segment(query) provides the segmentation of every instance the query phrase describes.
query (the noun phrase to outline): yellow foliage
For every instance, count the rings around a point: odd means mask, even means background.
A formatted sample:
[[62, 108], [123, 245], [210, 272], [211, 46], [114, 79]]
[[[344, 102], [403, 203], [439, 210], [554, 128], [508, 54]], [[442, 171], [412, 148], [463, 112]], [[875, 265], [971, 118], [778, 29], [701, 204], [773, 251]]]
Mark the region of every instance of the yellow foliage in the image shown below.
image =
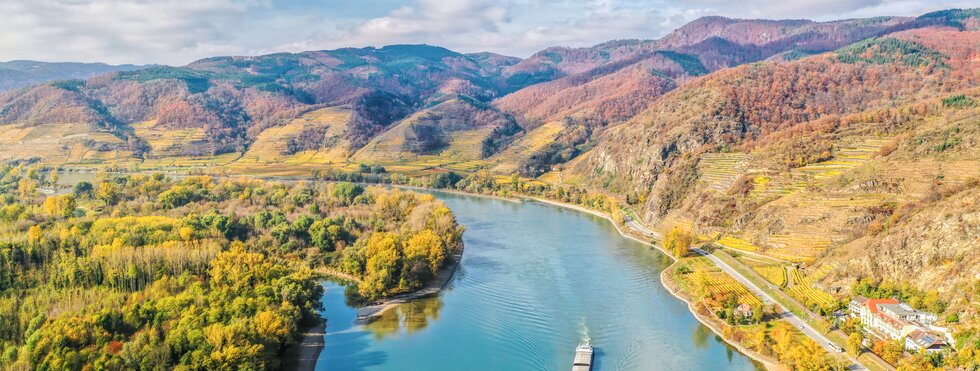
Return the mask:
[[420, 256], [425, 257], [430, 266], [431, 272], [436, 272], [442, 264], [445, 258], [445, 247], [441, 238], [430, 230], [426, 229], [411, 237], [405, 244], [404, 251], [406, 259], [410, 259]]
[[673, 255], [678, 258], [686, 256], [689, 252], [693, 239], [690, 231], [675, 227], [669, 231], [664, 239], [664, 248]]
[[43, 235], [43, 230], [39, 225], [35, 225], [30, 227], [28, 231], [28, 241], [35, 243], [39, 243]]

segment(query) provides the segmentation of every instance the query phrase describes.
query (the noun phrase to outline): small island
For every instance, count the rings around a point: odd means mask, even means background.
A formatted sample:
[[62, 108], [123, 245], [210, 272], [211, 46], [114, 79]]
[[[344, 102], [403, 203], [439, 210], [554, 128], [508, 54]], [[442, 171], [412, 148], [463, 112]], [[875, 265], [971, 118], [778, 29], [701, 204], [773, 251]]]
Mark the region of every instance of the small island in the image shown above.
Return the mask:
[[[325, 274], [353, 282], [346, 293], [350, 302], [364, 307], [359, 316], [359, 320], [366, 320], [379, 315], [394, 305], [438, 293], [448, 282], [454, 273], [462, 254], [463, 246], [462, 239], [463, 227], [458, 225], [451, 210], [432, 195], [396, 190], [381, 191], [373, 197], [372, 218], [374, 230], [367, 238], [360, 239], [354, 245], [335, 252], [325, 258], [331, 263], [323, 270]], [[334, 186], [340, 193], [350, 193], [360, 185], [342, 182]]]

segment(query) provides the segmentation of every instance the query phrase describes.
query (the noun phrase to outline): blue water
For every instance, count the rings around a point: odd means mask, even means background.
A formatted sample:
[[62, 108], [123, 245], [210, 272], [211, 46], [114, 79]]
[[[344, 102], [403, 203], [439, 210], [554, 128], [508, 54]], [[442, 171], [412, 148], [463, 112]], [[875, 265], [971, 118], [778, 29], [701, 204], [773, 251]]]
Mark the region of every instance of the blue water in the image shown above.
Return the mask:
[[439, 296], [400, 306], [369, 325], [354, 325], [355, 309], [345, 305], [342, 285], [326, 280], [322, 314], [327, 320], [324, 348], [317, 363], [317, 370], [570, 370], [575, 345], [588, 338], [596, 347], [595, 370], [753, 370], [758, 368], [752, 361], [725, 344], [688, 312], [686, 304], [670, 295], [659, 283], [659, 274], [671, 261], [654, 249], [620, 236], [608, 221], [588, 214], [533, 202], [522, 203], [436, 192], [455, 213], [460, 223], [467, 228], [464, 235], [465, 251], [459, 268], [448, 289]]

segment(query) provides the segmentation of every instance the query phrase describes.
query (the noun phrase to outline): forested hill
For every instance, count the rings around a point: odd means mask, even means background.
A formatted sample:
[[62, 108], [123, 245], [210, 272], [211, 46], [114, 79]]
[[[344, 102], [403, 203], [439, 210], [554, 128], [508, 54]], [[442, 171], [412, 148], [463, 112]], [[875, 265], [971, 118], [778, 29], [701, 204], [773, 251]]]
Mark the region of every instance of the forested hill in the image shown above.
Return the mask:
[[150, 66], [124, 65], [110, 65], [102, 63], [43, 62], [24, 60], [0, 62], [0, 92], [52, 81], [74, 79], [85, 79], [112, 72], [121, 71], [130, 71], [148, 67]]

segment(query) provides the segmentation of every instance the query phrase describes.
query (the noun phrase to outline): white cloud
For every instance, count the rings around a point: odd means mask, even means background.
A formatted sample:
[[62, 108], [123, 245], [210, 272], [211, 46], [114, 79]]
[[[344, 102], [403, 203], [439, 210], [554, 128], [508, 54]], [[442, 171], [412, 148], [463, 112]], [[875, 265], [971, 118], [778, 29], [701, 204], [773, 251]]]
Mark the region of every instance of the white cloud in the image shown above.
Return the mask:
[[10, 58], [31, 58], [47, 60], [99, 60], [118, 63], [132, 61], [173, 63], [196, 57], [202, 51], [217, 52], [236, 50], [235, 46], [222, 44], [227, 40], [226, 34], [234, 29], [235, 21], [250, 9], [269, 5], [255, 0], [137, 0], [37, 0], [33, 1], [0, 0], [0, 52], [0, 56]]
[[319, 49], [346, 46], [378, 46], [396, 43], [427, 43], [465, 52], [489, 50], [505, 54], [525, 56], [550, 46], [587, 46], [612, 39], [633, 38], [652, 38], [669, 31], [672, 23], [664, 9], [655, 10], [650, 8], [619, 4], [611, 0], [599, 0], [591, 3], [576, 1], [567, 2], [459, 0], [451, 2], [419, 0], [410, 5], [398, 8], [385, 15], [361, 22], [346, 29], [315, 33], [312, 37], [302, 42], [283, 45], [281, 49]]
[[396, 43], [428, 43], [466, 52], [487, 50], [510, 55], [525, 56], [549, 46], [586, 46], [614, 39], [635, 38], [656, 38], [700, 16], [715, 15], [743, 18], [808, 18], [820, 20], [883, 15], [914, 15], [938, 9], [954, 7], [977, 7], [976, 0], [656, 0], [363, 0], [355, 2], [347, 0], [0, 0], [0, 60], [29, 59], [60, 61], [103, 61], [111, 63], [154, 63], [183, 64], [202, 57], [233, 54], [252, 54], [345, 47], [379, 46]]

